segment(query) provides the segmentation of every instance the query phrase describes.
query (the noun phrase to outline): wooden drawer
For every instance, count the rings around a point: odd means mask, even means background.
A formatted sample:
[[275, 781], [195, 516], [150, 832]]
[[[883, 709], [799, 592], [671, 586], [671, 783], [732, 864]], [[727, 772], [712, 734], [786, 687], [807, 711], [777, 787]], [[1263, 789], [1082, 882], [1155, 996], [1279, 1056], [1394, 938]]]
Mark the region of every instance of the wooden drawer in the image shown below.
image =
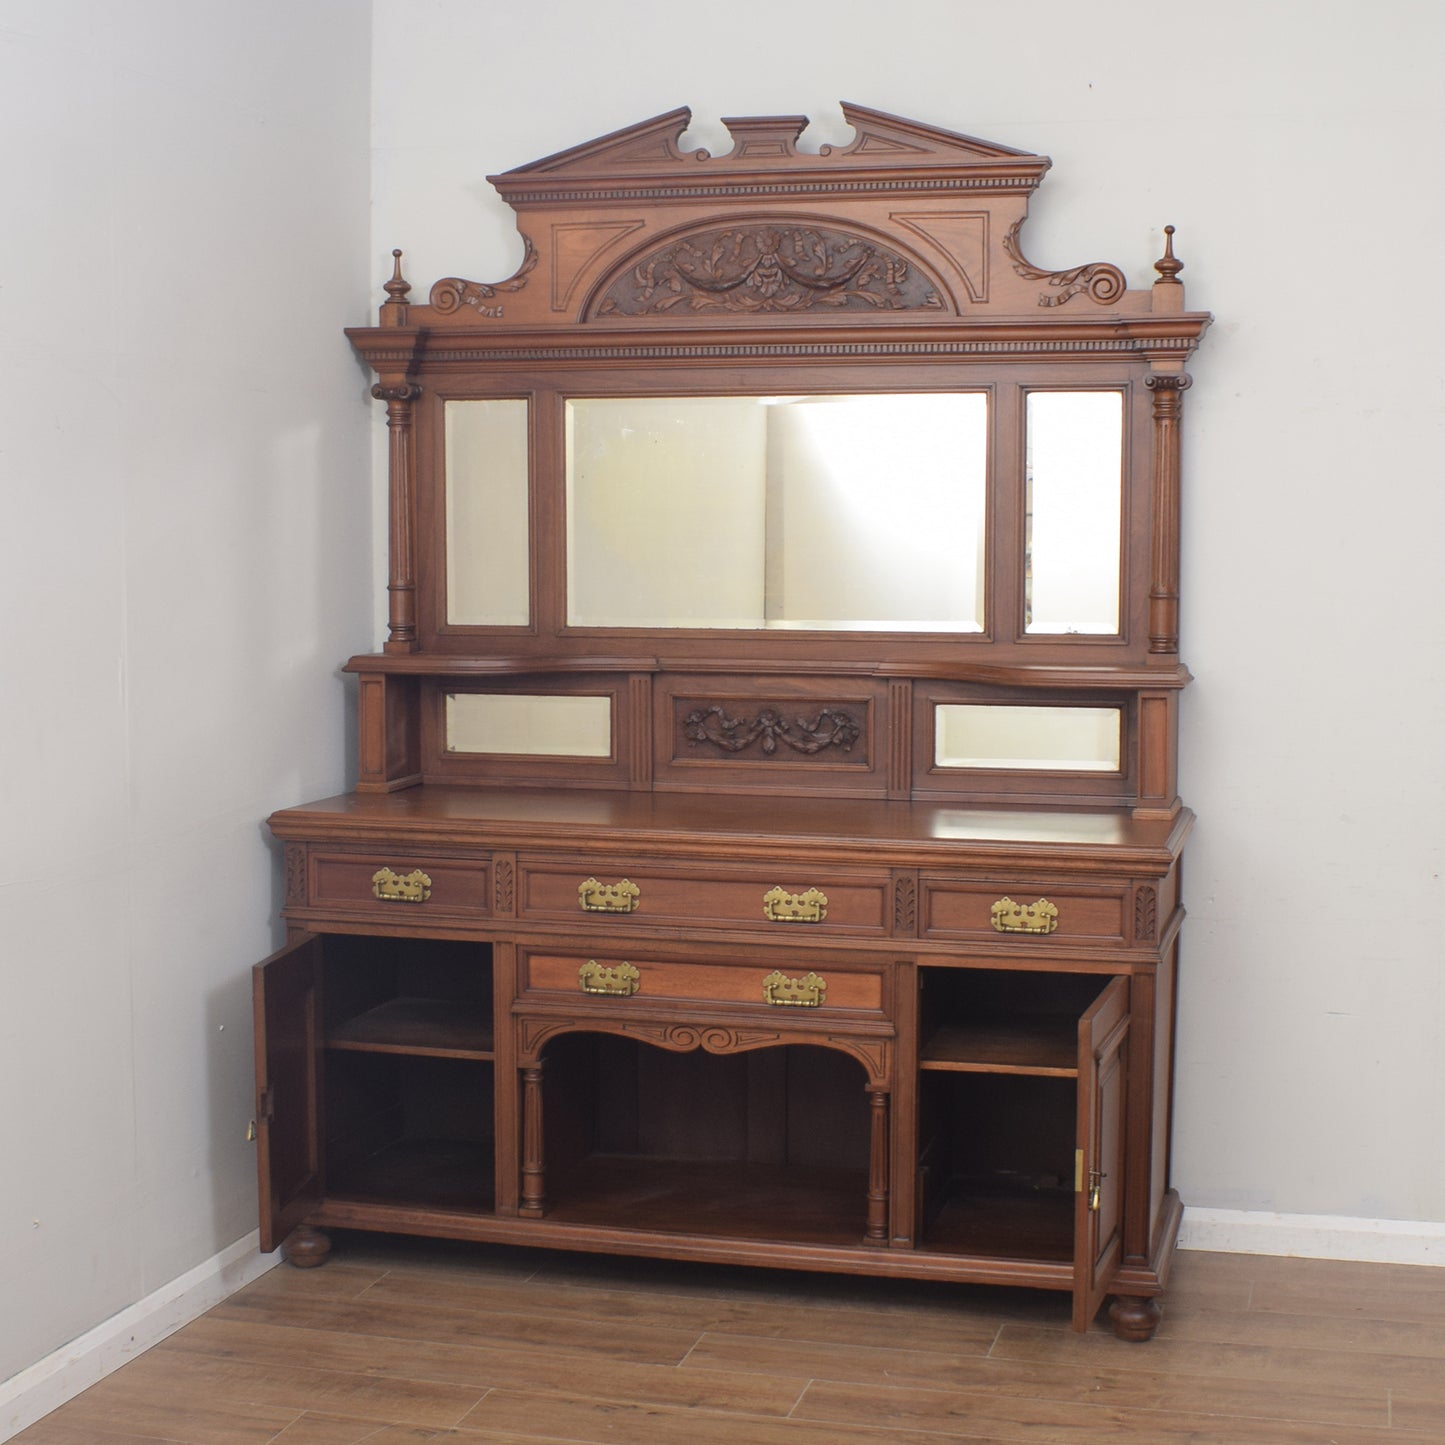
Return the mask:
[[882, 1014], [885, 1002], [885, 969], [840, 968], [822, 955], [791, 962], [785, 967], [756, 962], [741, 964], [631, 958], [618, 954], [552, 954], [536, 952], [525, 955], [521, 972], [523, 993], [532, 996], [562, 996], [575, 1001], [580, 1014], [590, 1005], [633, 1003], [641, 1010], [657, 1002], [697, 1005], [752, 1005], [789, 1020], [792, 1025], [813, 1018], [852, 1013]]
[[522, 860], [519, 914], [527, 919], [585, 919], [603, 924], [610, 918], [627, 920], [628, 927], [655, 925], [758, 929], [791, 939], [828, 934], [879, 936], [886, 934], [891, 893], [888, 877], [881, 873], [786, 865], [764, 872], [708, 863], [684, 868], [654, 860], [632, 863]]
[[924, 877], [922, 881], [921, 935], [933, 939], [1014, 940], [1021, 948], [1043, 943], [1052, 938], [1060, 942], [1120, 945], [1125, 941], [1125, 903], [1129, 890], [1119, 885], [1072, 885], [1061, 889], [1048, 882], [1008, 880], [955, 880]]
[[370, 918], [408, 920], [428, 917], [487, 914], [490, 910], [490, 865], [484, 860], [398, 854], [349, 854], [312, 850], [309, 857], [307, 902], [311, 908], [345, 911]]

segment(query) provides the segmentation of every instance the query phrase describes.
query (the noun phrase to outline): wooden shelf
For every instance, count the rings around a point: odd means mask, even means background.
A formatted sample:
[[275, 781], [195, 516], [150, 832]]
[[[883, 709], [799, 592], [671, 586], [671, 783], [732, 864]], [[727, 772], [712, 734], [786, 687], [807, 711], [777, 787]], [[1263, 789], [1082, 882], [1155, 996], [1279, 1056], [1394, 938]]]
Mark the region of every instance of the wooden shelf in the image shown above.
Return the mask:
[[386, 1145], [374, 1153], [332, 1166], [328, 1181], [328, 1196], [353, 1202], [405, 1204], [416, 1207], [489, 1212], [494, 1208], [493, 1145], [490, 1141], [467, 1142], [408, 1138]]
[[1073, 1258], [1074, 1195], [1062, 1190], [1011, 1189], [997, 1184], [970, 1185], [954, 1184], [943, 1207], [925, 1230], [919, 1245], [926, 1250], [971, 1257], [1066, 1262]]
[[920, 1060], [921, 1070], [1024, 1075], [1075, 1078], [1078, 1073], [1078, 1023], [1073, 1017], [1063, 1016], [955, 1025], [939, 1028], [926, 1040]]
[[489, 1061], [495, 1056], [491, 1013], [484, 1005], [431, 998], [396, 998], [343, 1022], [327, 1034], [326, 1045], [330, 1049]]
[[606, 1225], [640, 1230], [707, 1235], [742, 1240], [782, 1241], [811, 1245], [862, 1245], [865, 1229], [867, 1172], [844, 1168], [790, 1167], [730, 1161], [665, 1160], [646, 1156], [593, 1155], [559, 1179], [546, 1219], [563, 1225]]

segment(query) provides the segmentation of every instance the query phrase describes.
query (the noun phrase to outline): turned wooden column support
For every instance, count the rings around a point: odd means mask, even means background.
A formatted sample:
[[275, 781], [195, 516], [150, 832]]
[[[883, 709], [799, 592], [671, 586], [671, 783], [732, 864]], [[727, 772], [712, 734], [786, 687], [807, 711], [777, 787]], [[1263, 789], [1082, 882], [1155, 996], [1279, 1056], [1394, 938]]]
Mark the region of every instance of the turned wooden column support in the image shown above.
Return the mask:
[[519, 1214], [526, 1217], [539, 1218], [546, 1212], [542, 1085], [543, 1067], [540, 1061], [522, 1069], [523, 1095], [523, 1149]]
[[413, 464], [413, 405], [423, 389], [418, 385], [404, 379], [385, 377], [370, 389], [373, 398], [386, 402], [389, 445], [389, 636], [383, 648], [388, 653], [417, 651], [414, 469]]
[[1181, 440], [1180, 425], [1183, 393], [1191, 385], [1191, 378], [1185, 373], [1158, 373], [1145, 377], [1145, 385], [1153, 393], [1153, 417], [1155, 426], [1153, 520], [1149, 609], [1150, 653], [1177, 653], [1179, 644], [1179, 596], [1180, 578], [1179, 533]]
[[283, 1255], [290, 1264], [298, 1268], [315, 1268], [324, 1263], [329, 1256], [332, 1246], [330, 1238], [325, 1232], [312, 1226], [301, 1225], [283, 1241], [282, 1248]]
[[870, 1152], [865, 1241], [874, 1245], [886, 1245], [888, 1238], [889, 1093], [884, 1089], [871, 1087], [867, 1090], [870, 1112]]

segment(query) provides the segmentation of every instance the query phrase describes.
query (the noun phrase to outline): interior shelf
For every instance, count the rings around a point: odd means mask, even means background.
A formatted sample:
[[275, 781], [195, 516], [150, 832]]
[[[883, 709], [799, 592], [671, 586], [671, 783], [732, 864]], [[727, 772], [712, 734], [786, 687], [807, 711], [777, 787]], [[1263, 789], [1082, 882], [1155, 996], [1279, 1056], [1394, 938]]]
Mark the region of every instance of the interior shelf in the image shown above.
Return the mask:
[[326, 1040], [329, 1049], [379, 1053], [392, 1053], [474, 1060], [491, 1060], [494, 1056], [493, 1026], [489, 1008], [484, 1004], [433, 998], [396, 997], [341, 1022], [329, 1031]]
[[1076, 1078], [1078, 1070], [1078, 1025], [1076, 1017], [1034, 1016], [1015, 1020], [945, 1025], [934, 1030], [925, 1042], [920, 1059], [921, 1070], [1028, 1075], [1048, 1077]]
[[559, 1180], [545, 1218], [560, 1223], [819, 1245], [861, 1245], [865, 1229], [867, 1170], [849, 1168], [667, 1159], [642, 1156], [598, 1154], [582, 1159]]
[[363, 1203], [402, 1203], [460, 1211], [491, 1212], [494, 1206], [493, 1148], [490, 1141], [464, 1141], [440, 1139], [406, 1138], [385, 1145], [373, 1153], [348, 1159], [344, 1166], [333, 1166], [328, 1177], [328, 1194], [334, 1198]]
[[950, 1186], [945, 1202], [925, 1230], [921, 1242], [924, 1248], [938, 1252], [993, 1259], [1019, 1259], [1068, 1262], [1073, 1258], [1074, 1194], [1060, 1190], [1033, 1190], [1023, 1185], [1013, 1188], [994, 1182], [976, 1185], [957, 1181]]

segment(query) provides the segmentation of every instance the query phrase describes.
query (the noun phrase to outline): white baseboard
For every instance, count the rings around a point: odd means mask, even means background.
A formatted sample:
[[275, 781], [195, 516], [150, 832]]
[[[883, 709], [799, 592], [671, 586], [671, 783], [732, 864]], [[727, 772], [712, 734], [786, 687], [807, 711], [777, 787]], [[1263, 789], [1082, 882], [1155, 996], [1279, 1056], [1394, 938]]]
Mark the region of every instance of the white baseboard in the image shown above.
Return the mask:
[[1295, 1214], [1185, 1207], [1179, 1238], [1180, 1248], [1214, 1251], [1417, 1265], [1445, 1266], [1445, 1222], [1384, 1220], [1341, 1216]]
[[280, 1262], [280, 1251], [265, 1256], [259, 1252], [259, 1235], [254, 1232], [57, 1350], [0, 1385], [0, 1442], [7, 1440], [201, 1314]]

